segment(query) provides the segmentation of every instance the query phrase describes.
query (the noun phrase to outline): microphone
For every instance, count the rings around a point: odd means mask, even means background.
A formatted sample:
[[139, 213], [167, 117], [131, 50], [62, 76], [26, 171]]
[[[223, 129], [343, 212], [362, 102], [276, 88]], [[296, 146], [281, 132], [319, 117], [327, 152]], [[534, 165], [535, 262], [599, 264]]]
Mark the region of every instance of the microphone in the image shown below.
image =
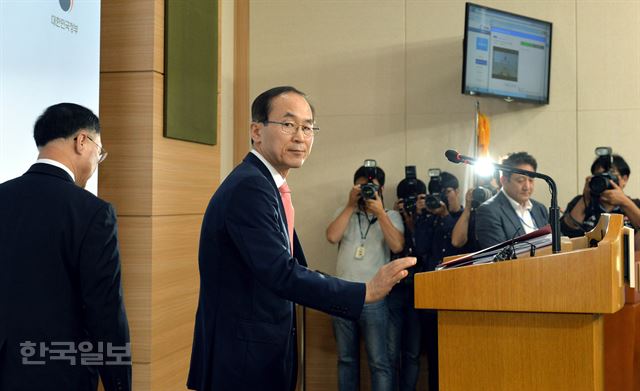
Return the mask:
[[465, 156], [458, 153], [457, 151], [453, 150], [447, 150], [445, 153], [446, 158], [451, 162], [458, 164], [459, 163], [463, 163], [468, 164], [476, 161], [475, 160], [475, 159], [471, 157]]

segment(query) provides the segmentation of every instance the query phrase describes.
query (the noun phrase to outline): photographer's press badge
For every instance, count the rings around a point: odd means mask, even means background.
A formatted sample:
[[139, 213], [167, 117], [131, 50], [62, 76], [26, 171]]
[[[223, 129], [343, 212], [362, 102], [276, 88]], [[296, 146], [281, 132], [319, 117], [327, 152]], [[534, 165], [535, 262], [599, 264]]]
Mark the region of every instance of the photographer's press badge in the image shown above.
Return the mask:
[[365, 255], [365, 249], [364, 244], [361, 244], [361, 245], [357, 247], [355, 253], [354, 257], [359, 260], [363, 259]]

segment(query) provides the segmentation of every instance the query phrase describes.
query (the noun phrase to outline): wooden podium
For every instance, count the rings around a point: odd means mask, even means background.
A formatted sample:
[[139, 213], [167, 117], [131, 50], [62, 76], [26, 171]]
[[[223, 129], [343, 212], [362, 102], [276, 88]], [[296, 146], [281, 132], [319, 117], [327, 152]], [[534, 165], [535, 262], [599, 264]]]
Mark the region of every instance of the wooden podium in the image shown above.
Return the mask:
[[[540, 391], [604, 391], [604, 325], [603, 314], [611, 314], [621, 309], [625, 302], [625, 286], [623, 280], [623, 220], [621, 215], [603, 215], [597, 227], [584, 237], [572, 239], [570, 243], [564, 243], [562, 253], [543, 255], [498, 263], [470, 266], [417, 274], [415, 278], [415, 308], [438, 309], [439, 351], [439, 375], [441, 391], [515, 391], [535, 390]], [[591, 239], [599, 241], [596, 247], [588, 248]]]

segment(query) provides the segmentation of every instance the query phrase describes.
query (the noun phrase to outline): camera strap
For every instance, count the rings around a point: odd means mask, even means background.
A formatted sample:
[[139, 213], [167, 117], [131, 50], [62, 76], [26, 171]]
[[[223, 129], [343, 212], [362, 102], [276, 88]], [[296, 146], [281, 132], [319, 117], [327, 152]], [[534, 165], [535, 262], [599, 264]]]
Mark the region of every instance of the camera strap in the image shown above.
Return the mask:
[[362, 213], [365, 215], [365, 219], [367, 220], [368, 224], [365, 232], [363, 232], [363, 230], [360, 216], [360, 212], [357, 212], [357, 214], [359, 230], [362, 242], [364, 245], [364, 241], [365, 241], [371, 226], [372, 225], [376, 222], [377, 222], [377, 217], [374, 216], [370, 221], [366, 213]]

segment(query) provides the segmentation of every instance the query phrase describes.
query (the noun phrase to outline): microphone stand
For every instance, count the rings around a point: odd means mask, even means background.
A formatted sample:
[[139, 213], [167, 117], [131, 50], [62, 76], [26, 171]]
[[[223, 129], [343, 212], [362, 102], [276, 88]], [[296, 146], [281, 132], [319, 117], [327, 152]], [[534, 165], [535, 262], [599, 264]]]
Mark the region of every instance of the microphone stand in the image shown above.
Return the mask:
[[[558, 206], [557, 193], [557, 188], [553, 179], [547, 175], [532, 171], [520, 169], [513, 167], [500, 164], [493, 164], [494, 167], [505, 172], [514, 173], [542, 179], [546, 181], [549, 187], [551, 194], [551, 205], [549, 208], [549, 223], [551, 227], [552, 241], [552, 251], [554, 254], [561, 252], [560, 239], [560, 225], [559, 221], [560, 217], [560, 210]], [[461, 157], [459, 162], [467, 164], [475, 165], [476, 160], [465, 156], [466, 157]]]

